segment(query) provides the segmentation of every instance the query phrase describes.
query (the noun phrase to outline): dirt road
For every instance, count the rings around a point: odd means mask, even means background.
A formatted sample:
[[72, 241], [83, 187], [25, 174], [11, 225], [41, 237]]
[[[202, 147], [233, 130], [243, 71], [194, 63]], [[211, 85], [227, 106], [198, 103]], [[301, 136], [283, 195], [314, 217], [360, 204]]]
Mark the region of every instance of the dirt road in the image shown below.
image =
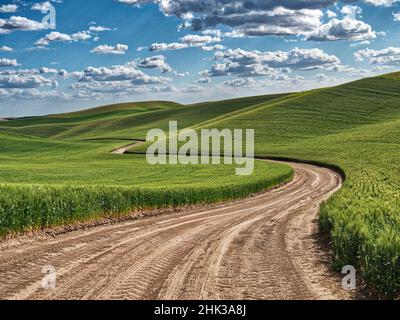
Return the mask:
[[133, 143], [131, 143], [122, 147], [116, 149], [111, 152], [113, 154], [118, 155], [122, 155], [126, 153], [129, 149], [135, 146], [135, 147], [139, 147], [141, 145], [145, 143], [145, 141], [136, 141]]
[[[89, 229], [52, 237], [44, 237], [33, 240], [11, 240], [0, 244], [0, 298], [7, 299], [321, 299], [352, 298], [340, 288], [341, 279], [329, 271], [329, 256], [318, 244], [316, 217], [319, 204], [341, 186], [341, 180], [337, 174], [329, 170], [301, 164], [291, 164], [296, 170], [295, 180], [285, 186], [245, 200], [223, 205]], [[46, 290], [42, 288], [42, 268], [47, 265], [54, 266], [57, 272], [56, 289]]]

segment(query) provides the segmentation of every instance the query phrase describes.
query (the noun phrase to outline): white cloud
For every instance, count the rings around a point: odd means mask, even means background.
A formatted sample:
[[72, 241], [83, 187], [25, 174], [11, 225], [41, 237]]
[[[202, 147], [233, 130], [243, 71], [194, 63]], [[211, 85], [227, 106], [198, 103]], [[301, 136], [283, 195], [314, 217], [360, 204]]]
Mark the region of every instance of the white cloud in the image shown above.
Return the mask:
[[36, 88], [44, 86], [58, 87], [58, 82], [52, 79], [48, 79], [40, 75], [32, 75], [28, 74], [26, 75], [0, 75], [0, 88], [7, 89], [13, 89]]
[[91, 35], [86, 31], [82, 31], [74, 33], [72, 35], [61, 33], [57, 31], [53, 31], [36, 41], [35, 44], [37, 46], [48, 46], [50, 43], [55, 42], [74, 42], [83, 41], [87, 40], [91, 38]]
[[217, 37], [213, 37], [206, 35], [202, 36], [198, 35], [186, 35], [179, 40], [183, 41], [181, 42], [188, 45], [189, 46], [201, 46], [212, 43], [219, 42], [221, 41], [221, 39]]
[[343, 15], [351, 19], [357, 19], [357, 16], [361, 14], [362, 13], [362, 9], [358, 6], [348, 5], [346, 5], [342, 7], [341, 12]]
[[231, 80], [228, 80], [224, 82], [224, 85], [231, 87], [257, 87], [261, 85], [253, 78], [249, 77], [250, 78], [239, 78]]
[[72, 41], [85, 41], [90, 39], [91, 37], [91, 35], [86, 31], [78, 31], [80, 32], [73, 33], [71, 36]]
[[200, 84], [207, 84], [212, 82], [211, 78], [199, 78], [196, 82]]
[[18, 6], [14, 4], [9, 4], [5, 5], [1, 5], [0, 8], [0, 13], [14, 13], [18, 10]]
[[334, 77], [331, 77], [321, 73], [321, 74], [316, 75], [316, 80], [317, 78], [318, 82], [323, 83], [323, 82], [328, 83], [336, 83], [337, 81], [338, 80]]
[[192, 85], [182, 90], [183, 93], [199, 93], [204, 91], [204, 88], [200, 87], [201, 86]]
[[358, 51], [354, 53], [356, 61], [367, 61], [371, 64], [385, 65], [392, 66], [396, 66], [400, 65], [400, 47], [389, 47], [384, 49], [380, 50], [367, 49]]
[[[148, 47], [149, 51], [159, 51], [180, 50], [193, 47], [201, 47], [203, 50], [208, 51], [214, 50], [218, 48], [224, 48], [220, 45], [211, 46], [207, 46], [213, 43], [221, 42], [221, 39], [218, 37], [207, 35], [187, 35], [179, 39], [182, 42], [168, 43], [155, 43]], [[139, 47], [136, 51], [142, 51], [148, 48], [145, 47]]]
[[79, 80], [81, 82], [90, 82], [94, 81], [101, 82], [126, 81], [130, 81], [134, 84], [138, 85], [155, 84], [159, 84], [168, 82], [170, 80], [168, 78], [160, 77], [153, 77], [146, 74], [139, 70], [134, 67], [135, 63], [128, 63], [124, 65], [117, 65], [110, 67], [89, 67], [83, 71], [83, 73]]
[[337, 16], [337, 14], [331, 10], [327, 10], [326, 14], [328, 18], [336, 18]]
[[313, 49], [303, 49], [295, 48], [289, 52], [279, 51], [271, 52], [251, 51], [247, 51], [240, 49], [230, 50], [215, 53], [215, 59], [221, 61], [213, 66], [208, 70], [201, 72], [202, 76], [212, 76], [210, 77], [220, 76], [235, 75], [241, 77], [270, 76], [273, 77], [280, 73], [280, 69], [286, 68], [302, 70], [322, 69], [334, 65], [340, 64], [340, 60], [336, 56], [327, 54], [323, 50], [315, 48]]
[[0, 34], [5, 34], [10, 33], [10, 32], [19, 30], [20, 31], [35, 31], [47, 29], [49, 26], [40, 22], [35, 21], [24, 17], [17, 16], [13, 16], [8, 19], [0, 19]]
[[16, 59], [12, 59], [2, 58], [0, 60], [0, 67], [12, 67], [17, 66], [19, 65]]
[[371, 42], [368, 40], [364, 40], [364, 41], [352, 43], [350, 46], [352, 47], [356, 47], [360, 46], [369, 45]]
[[17, 76], [38, 75], [48, 74], [53, 75], [62, 75], [64, 76], [67, 72], [68, 71], [62, 69], [58, 70], [59, 69], [44, 67], [40, 67], [42, 68], [24, 69], [10, 69], [0, 70], [0, 75], [2, 76], [6, 76], [13, 75]]
[[96, 54], [111, 55], [109, 54], [118, 55], [124, 55], [129, 48], [127, 45], [123, 44], [118, 44], [114, 46], [108, 45], [101, 45], [91, 50], [91, 52]]
[[10, 47], [6, 46], [1, 46], [0, 48], [0, 52], [11, 52], [14, 50]]
[[392, 6], [396, 3], [400, 1], [400, 0], [364, 0], [365, 3], [370, 4], [375, 6], [379, 6], [388, 7]]
[[89, 29], [90, 32], [94, 32], [97, 33], [102, 32], [109, 31], [112, 29], [102, 26], [91, 26]]
[[172, 70], [171, 66], [167, 63], [165, 57], [162, 55], [159, 55], [151, 57], [145, 58], [139, 61], [138, 66], [138, 67], [142, 68], [151, 69], [158, 69], [162, 70], [163, 73], [171, 72]]
[[58, 74], [58, 70], [54, 68], [51, 68], [43, 67], [39, 69], [39, 73], [42, 74]]
[[72, 97], [66, 93], [53, 90], [47, 91], [38, 90], [37, 88], [32, 88], [30, 89], [0, 89], [0, 99], [5, 99], [10, 100], [8, 99], [23, 100], [42, 100], [46, 99], [55, 100], [68, 100]]
[[173, 74], [175, 77], [180, 78], [186, 77], [190, 75], [190, 73], [188, 72], [180, 72], [174, 71]]
[[203, 46], [200, 48], [204, 51], [210, 51], [223, 50], [226, 48], [222, 45], [218, 44], [217, 45], [209, 46]]
[[[218, 38], [222, 36], [211, 29], [224, 25], [232, 30], [224, 36], [237, 37], [247, 37], [271, 35], [276, 35], [280, 36], [289, 35], [303, 36], [308, 40], [324, 41], [351, 40], [360, 41], [373, 38], [377, 35], [367, 23], [356, 18], [362, 13], [359, 6], [349, 5], [349, 3], [358, 3], [358, 0], [343, 0], [344, 5], [341, 10], [341, 14], [345, 15], [343, 19], [337, 19], [337, 14], [329, 9], [337, 0], [306, 0], [298, 1], [276, 0], [265, 1], [261, 0], [250, 0], [246, 1], [236, 0], [229, 1], [223, 0], [204, 1], [182, 0], [116, 0], [120, 2], [137, 6], [152, 3], [158, 4], [162, 12], [168, 16], [175, 16], [183, 21], [183, 27], [190, 27], [195, 31], [203, 31], [204, 35], [214, 36]], [[363, 2], [375, 6], [391, 6], [400, 0], [363, 0]], [[323, 17], [329, 17], [330, 21], [323, 23]], [[212, 30], [207, 34], [207, 30]]]
[[[186, 44], [180, 43], [168, 43], [170, 44], [164, 43], [154, 43], [149, 47], [149, 51], [160, 51], [179, 50], [184, 49], [190, 47]], [[142, 49], [143, 47], [139, 48]]]
[[46, 46], [50, 44], [52, 42], [67, 42], [72, 41], [72, 39], [70, 35], [62, 33], [55, 31], [53, 31], [35, 42], [35, 45], [40, 46]]
[[31, 8], [31, 10], [41, 11], [42, 12], [46, 12], [52, 8], [50, 1], [45, 1], [47, 2], [37, 3], [33, 4]]
[[315, 31], [308, 34], [306, 38], [310, 40], [321, 41], [329, 41], [346, 40], [361, 41], [366, 40], [375, 39], [377, 36], [376, 32], [374, 32], [371, 26], [362, 21], [354, 19], [346, 16], [343, 20], [340, 20], [335, 18], [329, 21], [328, 23], [321, 25], [319, 29]]
[[115, 95], [128, 94], [144, 94], [152, 92], [172, 92], [177, 90], [173, 85], [163, 85], [141, 86], [136, 85], [130, 81], [108, 82], [96, 82], [82, 83], [75, 83], [69, 87], [77, 93], [74, 94], [80, 97], [85, 97], [101, 94], [110, 94]]

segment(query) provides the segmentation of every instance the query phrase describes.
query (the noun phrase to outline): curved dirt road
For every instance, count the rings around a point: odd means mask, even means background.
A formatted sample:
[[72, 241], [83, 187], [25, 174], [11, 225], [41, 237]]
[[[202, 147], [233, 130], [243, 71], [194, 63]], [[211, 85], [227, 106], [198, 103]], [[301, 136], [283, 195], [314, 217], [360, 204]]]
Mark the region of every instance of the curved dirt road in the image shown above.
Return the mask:
[[[32, 240], [8, 240], [0, 245], [0, 298], [7, 299], [321, 299], [351, 298], [340, 287], [340, 277], [329, 272], [329, 256], [318, 246], [316, 221], [319, 204], [340, 187], [341, 181], [337, 174], [327, 169], [301, 164], [290, 164], [297, 170], [294, 180], [283, 187], [245, 200], [228, 204], [111, 225], [73, 232], [55, 237], [43, 237]], [[42, 288], [42, 268], [47, 265], [54, 266], [57, 272], [56, 289], [46, 290]]]

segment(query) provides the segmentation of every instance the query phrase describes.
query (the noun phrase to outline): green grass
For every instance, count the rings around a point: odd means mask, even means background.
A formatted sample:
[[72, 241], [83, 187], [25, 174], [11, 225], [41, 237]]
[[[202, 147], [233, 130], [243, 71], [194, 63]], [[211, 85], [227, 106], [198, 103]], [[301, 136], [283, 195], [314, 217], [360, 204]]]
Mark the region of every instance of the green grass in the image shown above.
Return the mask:
[[[204, 203], [212, 203], [245, 197], [253, 193], [275, 186], [291, 179], [293, 172], [288, 166], [269, 164], [258, 162], [256, 168], [257, 176], [247, 179], [235, 179], [228, 167], [217, 169], [217, 167], [167, 168], [148, 168], [142, 159], [136, 159], [137, 169], [141, 171], [146, 168], [146, 173], [134, 174], [130, 177], [117, 176], [120, 180], [111, 183], [112, 175], [109, 167], [94, 176], [90, 175], [91, 171], [86, 172], [81, 176], [71, 174], [71, 167], [64, 167], [67, 173], [63, 175], [57, 174], [58, 179], [68, 178], [63, 184], [52, 184], [54, 176], [50, 173], [43, 176], [39, 173], [24, 178], [31, 179], [39, 178], [35, 185], [23, 183], [14, 184], [8, 183], [0, 186], [0, 235], [57, 226], [109, 216], [120, 216], [136, 210], [171, 207], [175, 208], [183, 206]], [[129, 179], [137, 180], [144, 179], [144, 183], [132, 183]], [[46, 184], [40, 184], [42, 179], [46, 179]], [[104, 176], [99, 181], [94, 180], [100, 176]], [[189, 177], [194, 179], [192, 183], [188, 181]], [[171, 184], [165, 185], [167, 179]], [[29, 169], [36, 170], [37, 166]], [[16, 180], [23, 180], [22, 176]]]
[[[213, 203], [247, 196], [290, 180], [294, 174], [289, 166], [268, 163], [260, 161], [256, 162], [255, 174], [247, 177], [235, 175], [236, 166], [230, 165], [150, 166], [143, 155], [125, 156], [110, 154], [111, 150], [130, 142], [113, 137], [113, 131], [105, 128], [100, 128], [98, 120], [83, 118], [89, 116], [94, 117], [97, 112], [115, 112], [115, 105], [73, 114], [21, 119], [2, 123], [0, 130], [0, 235], [38, 229], [105, 217], [122, 215], [135, 210], [168, 207], [175, 207], [203, 203]], [[86, 127], [92, 130], [101, 130], [104, 136], [93, 140], [84, 140], [88, 136], [84, 134], [68, 139], [57, 138], [51, 133], [61, 124], [53, 119], [67, 121], [71, 117], [76, 120], [75, 127]], [[187, 122], [194, 123], [204, 106], [192, 106], [186, 107], [169, 105], [162, 110], [188, 118]], [[147, 127], [151, 127], [150, 119], [152, 115], [157, 118], [160, 110], [139, 112], [135, 103], [132, 110], [127, 109], [131, 114], [128, 118], [137, 116], [141, 119], [147, 119]], [[235, 100], [232, 105], [222, 102], [216, 103], [228, 110], [237, 109], [241, 102]], [[220, 115], [222, 111], [215, 111], [209, 103], [209, 113], [202, 115], [202, 119], [209, 119], [215, 115]], [[243, 104], [264, 101], [272, 98], [243, 98]], [[100, 121], [121, 121], [120, 115], [109, 114]], [[33, 126], [40, 133], [46, 132], [47, 138], [29, 135]], [[128, 134], [128, 139], [132, 139], [136, 136]], [[129, 130], [136, 131], [135, 125]]]
[[[67, 202], [74, 197], [69, 195], [79, 194], [78, 199], [94, 197], [87, 201], [95, 210], [77, 209], [72, 218], [123, 211], [143, 206], [150, 201], [157, 201], [151, 205], [175, 205], [193, 201], [210, 202], [241, 196], [287, 179], [291, 173], [286, 166], [272, 167], [264, 163], [257, 163], [256, 174], [249, 179], [234, 177], [234, 167], [148, 167], [140, 154], [114, 158], [108, 151], [122, 144], [111, 139], [144, 139], [148, 129], [156, 128], [167, 129], [169, 119], [178, 121], [180, 128], [233, 128], [256, 129], [256, 153], [261, 156], [272, 156], [319, 162], [339, 167], [345, 172], [347, 178], [342, 189], [321, 207], [321, 228], [331, 235], [334, 267], [339, 270], [345, 265], [355, 265], [364, 282], [374, 291], [387, 297], [400, 297], [400, 73], [365, 79], [336, 87], [286, 95], [265, 96], [185, 106], [170, 104], [147, 110], [108, 110], [100, 115], [92, 111], [66, 116], [31, 118], [0, 123], [1, 136], [0, 181], [8, 185], [3, 188], [16, 188], [24, 191], [8, 191], [8, 194], [23, 195], [27, 187], [35, 198], [37, 185], [52, 185], [55, 189], [46, 192], [51, 199], [59, 199], [65, 193]], [[124, 201], [118, 200], [99, 208], [99, 199], [112, 199], [111, 194], [119, 198], [122, 193]], [[54, 218], [61, 217], [58, 224], [69, 220], [63, 216], [64, 209], [57, 209]], [[137, 195], [144, 190], [157, 194], [150, 200]], [[21, 206], [28, 217], [38, 211]], [[36, 220], [28, 226], [48, 225]], [[15, 216], [14, 222], [31, 220]], [[190, 179], [190, 189], [182, 186]], [[144, 146], [131, 151], [143, 151]], [[97, 141], [82, 141], [86, 139], [100, 139]], [[38, 197], [47, 199], [47, 194]], [[88, 195], [88, 190], [96, 190]]]

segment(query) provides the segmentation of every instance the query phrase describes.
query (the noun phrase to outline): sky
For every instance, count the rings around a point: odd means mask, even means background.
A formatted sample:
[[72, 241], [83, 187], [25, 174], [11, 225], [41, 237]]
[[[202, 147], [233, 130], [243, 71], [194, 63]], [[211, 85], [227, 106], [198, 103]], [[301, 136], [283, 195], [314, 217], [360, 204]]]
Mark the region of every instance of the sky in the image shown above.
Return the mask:
[[229, 0], [54, 0], [45, 2], [14, 0], [0, 0], [0, 117], [10, 117], [49, 114], [78, 110], [105, 104], [132, 101], [165, 100], [189, 103], [263, 94], [299, 91], [334, 85], [366, 77], [397, 71], [400, 64], [400, 0], [341, 0]]

